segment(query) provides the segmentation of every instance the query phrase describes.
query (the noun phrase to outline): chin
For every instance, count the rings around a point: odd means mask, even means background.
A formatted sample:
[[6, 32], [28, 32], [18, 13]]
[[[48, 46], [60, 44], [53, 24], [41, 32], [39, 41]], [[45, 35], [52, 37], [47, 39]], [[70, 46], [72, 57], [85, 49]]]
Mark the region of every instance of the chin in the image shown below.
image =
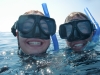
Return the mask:
[[83, 50], [79, 49], [72, 49], [76, 52], [81, 52]]

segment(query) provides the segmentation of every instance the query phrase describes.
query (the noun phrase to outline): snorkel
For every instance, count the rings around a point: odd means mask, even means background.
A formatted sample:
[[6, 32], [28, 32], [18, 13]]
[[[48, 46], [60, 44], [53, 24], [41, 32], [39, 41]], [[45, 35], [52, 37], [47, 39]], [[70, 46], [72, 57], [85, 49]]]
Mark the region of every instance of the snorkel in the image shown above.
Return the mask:
[[[58, 42], [56, 36], [56, 34], [52, 35], [54, 36], [51, 36], [53, 42], [54, 50], [57, 50], [55, 51], [59, 50], [59, 47]], [[48, 10], [47, 5], [46, 3], [42, 3], [42, 6], [45, 16], [50, 17]]]
[[93, 17], [88, 8], [85, 8], [84, 10], [86, 14], [94, 25], [95, 25], [95, 29], [96, 29], [91, 41], [89, 42], [88, 43], [83, 50], [87, 50], [94, 47], [98, 44], [99, 41], [100, 29], [99, 25]]

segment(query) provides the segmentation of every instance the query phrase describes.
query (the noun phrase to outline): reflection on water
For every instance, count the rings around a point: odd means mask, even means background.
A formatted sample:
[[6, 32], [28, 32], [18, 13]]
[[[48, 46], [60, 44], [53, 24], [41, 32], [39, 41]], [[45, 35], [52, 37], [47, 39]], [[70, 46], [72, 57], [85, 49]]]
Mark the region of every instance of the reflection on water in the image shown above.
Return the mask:
[[[16, 38], [11, 35], [13, 34], [7, 33], [0, 33], [3, 36], [0, 36], [0, 60], [1, 60], [0, 64], [0, 68], [4, 67], [6, 71], [0, 74], [1, 75], [100, 75], [100, 54], [99, 47], [95, 48], [97, 49], [97, 51], [93, 50], [89, 51], [84, 51], [83, 53], [79, 54], [73, 52], [69, 50], [63, 49], [62, 49], [59, 51], [49, 51], [52, 50], [53, 49], [53, 45], [50, 46], [49, 50], [48, 49], [49, 54], [44, 56], [39, 57], [33, 56], [26, 56], [22, 61], [17, 55], [17, 42]], [[66, 46], [64, 40], [61, 40], [57, 35], [60, 44], [60, 48], [64, 48]], [[5, 67], [9, 67], [10, 68], [7, 68]]]

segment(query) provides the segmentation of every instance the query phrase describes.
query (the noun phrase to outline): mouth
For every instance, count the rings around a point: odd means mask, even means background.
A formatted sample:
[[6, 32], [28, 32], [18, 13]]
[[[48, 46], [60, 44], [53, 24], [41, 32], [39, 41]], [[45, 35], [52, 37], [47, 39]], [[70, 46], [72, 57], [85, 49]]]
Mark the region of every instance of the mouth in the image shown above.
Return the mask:
[[83, 44], [75, 44], [73, 47], [73, 48], [78, 50], [82, 48], [83, 46]]
[[80, 47], [84, 45], [82, 44], [76, 44], [73, 46], [78, 47]]
[[43, 41], [38, 39], [29, 39], [29, 41], [28, 39], [26, 43], [31, 47], [41, 47], [43, 45]]
[[38, 42], [34, 41], [36, 42], [28, 42], [28, 44], [34, 46], [38, 46], [42, 45], [42, 42]]

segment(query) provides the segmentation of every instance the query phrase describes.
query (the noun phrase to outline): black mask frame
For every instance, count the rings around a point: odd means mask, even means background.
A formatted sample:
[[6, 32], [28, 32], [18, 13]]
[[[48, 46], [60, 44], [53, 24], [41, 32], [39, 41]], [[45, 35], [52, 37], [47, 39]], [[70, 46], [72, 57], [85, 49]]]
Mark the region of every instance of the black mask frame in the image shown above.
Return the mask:
[[[90, 37], [92, 33], [94, 30], [94, 25], [89, 21], [91, 20], [76, 20], [74, 21], [73, 21], [66, 23], [60, 25], [59, 28], [59, 34], [62, 39], [68, 39], [66, 40], [70, 42], [80, 40], [84, 40]], [[88, 22], [90, 25], [90, 29], [91, 29], [90, 33], [86, 34], [81, 32], [78, 28], [77, 25], [79, 22]], [[72, 29], [70, 34], [71, 35], [67, 36], [66, 28], [66, 25], [68, 25], [71, 24], [72, 25]], [[77, 37], [74, 33], [76, 30], [77, 35]]]
[[[21, 37], [28, 38], [35, 38], [46, 39], [50, 39], [50, 34], [51, 36], [55, 34], [56, 30], [56, 24], [54, 19], [53, 18], [49, 18], [44, 16], [39, 15], [35, 15], [31, 14], [33, 15], [21, 15], [18, 20], [18, 22], [17, 20], [13, 26], [12, 26], [11, 30], [14, 36], [16, 36], [16, 30], [18, 30], [18, 32]], [[28, 20], [26, 19], [30, 19], [30, 18], [35, 20], [35, 27], [32, 28], [29, 32], [25, 33], [23, 32], [21, 28], [24, 21]], [[42, 18], [44, 20], [48, 22], [46, 22], [48, 26], [48, 29], [49, 33], [45, 33], [40, 26], [39, 23]], [[37, 26], [39, 30], [40, 30], [38, 36], [35, 32], [35, 30]]]

